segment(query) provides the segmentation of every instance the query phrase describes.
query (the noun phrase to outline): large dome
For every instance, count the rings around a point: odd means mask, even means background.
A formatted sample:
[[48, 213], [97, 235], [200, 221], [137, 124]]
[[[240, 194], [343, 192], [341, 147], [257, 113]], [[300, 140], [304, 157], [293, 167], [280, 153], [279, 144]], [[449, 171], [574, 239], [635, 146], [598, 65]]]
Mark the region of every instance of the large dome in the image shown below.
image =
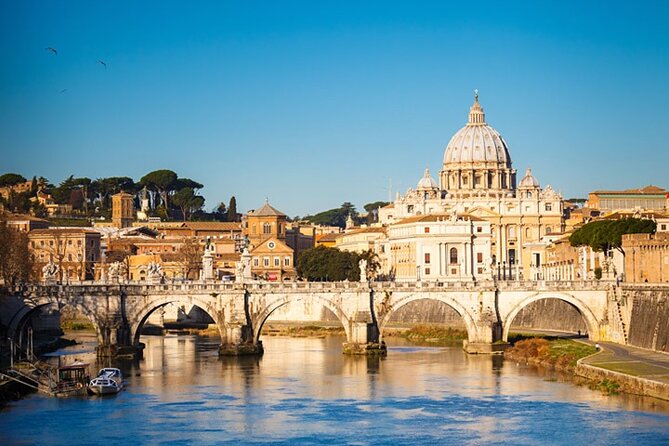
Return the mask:
[[481, 196], [507, 196], [515, 190], [516, 180], [516, 173], [513, 168], [507, 144], [498, 132], [486, 124], [484, 111], [478, 100], [478, 92], [476, 92], [474, 103], [470, 109], [468, 123], [451, 138], [444, 154], [443, 165], [439, 175], [440, 189], [456, 197]]
[[461, 163], [488, 163], [501, 164], [506, 168], [511, 168], [511, 160], [506, 142], [496, 130], [486, 124], [483, 109], [479, 103], [477, 94], [473, 105], [470, 110], [468, 123], [455, 134], [448, 143], [443, 160], [444, 164]]

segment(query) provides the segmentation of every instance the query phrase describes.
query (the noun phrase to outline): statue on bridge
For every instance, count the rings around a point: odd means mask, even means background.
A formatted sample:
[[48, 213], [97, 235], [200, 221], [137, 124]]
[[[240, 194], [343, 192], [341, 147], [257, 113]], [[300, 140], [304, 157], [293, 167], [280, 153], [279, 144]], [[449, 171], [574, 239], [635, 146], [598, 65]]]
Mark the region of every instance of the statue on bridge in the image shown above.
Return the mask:
[[47, 281], [55, 280], [57, 279], [57, 275], [59, 271], [59, 266], [51, 261], [49, 261], [42, 269], [42, 275], [44, 280]]
[[363, 283], [367, 282], [367, 260], [362, 258], [359, 262], [360, 276], [360, 282]]
[[161, 264], [155, 262], [150, 262], [147, 268], [148, 275], [148, 279], [152, 282], [160, 282], [163, 277], [162, 268]]
[[110, 264], [108, 270], [108, 276], [112, 281], [120, 279], [125, 276], [126, 272], [125, 263], [117, 261]]

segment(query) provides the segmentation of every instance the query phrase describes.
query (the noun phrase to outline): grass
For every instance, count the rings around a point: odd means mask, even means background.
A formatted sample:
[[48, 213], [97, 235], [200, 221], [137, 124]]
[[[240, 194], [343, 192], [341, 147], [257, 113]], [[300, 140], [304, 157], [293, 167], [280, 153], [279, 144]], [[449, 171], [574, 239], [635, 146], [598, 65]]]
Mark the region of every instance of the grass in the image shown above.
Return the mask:
[[595, 353], [596, 349], [592, 346], [562, 338], [527, 337], [514, 336], [513, 346], [505, 352], [505, 355], [513, 359], [524, 360], [528, 362], [539, 363], [550, 366], [559, 370], [573, 370], [578, 360]]
[[75, 320], [71, 321], [61, 321], [61, 328], [64, 330], [93, 330], [95, 327], [91, 322], [87, 321], [78, 321]]
[[604, 379], [599, 381], [593, 382], [589, 387], [593, 390], [598, 390], [606, 394], [613, 395], [618, 394], [621, 387], [619, 383], [613, 380]]
[[432, 325], [417, 325], [401, 333], [400, 336], [411, 340], [434, 341], [460, 340], [467, 339], [467, 331], [450, 327], [444, 327]]

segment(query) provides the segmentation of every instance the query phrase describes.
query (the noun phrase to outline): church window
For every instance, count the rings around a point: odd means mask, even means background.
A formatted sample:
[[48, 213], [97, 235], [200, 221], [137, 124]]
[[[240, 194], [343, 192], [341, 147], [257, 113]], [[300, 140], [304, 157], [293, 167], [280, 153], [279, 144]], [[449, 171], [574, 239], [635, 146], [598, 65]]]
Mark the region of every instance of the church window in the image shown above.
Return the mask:
[[477, 226], [476, 231], [477, 233], [481, 233], [482, 232], [482, 228], [481, 226]]
[[451, 248], [450, 251], [450, 264], [457, 264], [458, 262], [458, 255], [457, 248]]
[[270, 261], [269, 257], [264, 257], [263, 260], [263, 266], [265, 267], [269, 267], [270, 265]]
[[515, 228], [516, 227], [513, 226], [509, 227], [509, 237], [511, 238], [515, 238], [516, 236]]
[[529, 228], [525, 228], [525, 236], [526, 238], [530, 238], [531, 236], [531, 228], [527, 227]]
[[425, 273], [426, 275], [430, 275], [430, 268], [425, 268]]
[[548, 234], [552, 233], [552, 227], [548, 226], [546, 228], [546, 234]]
[[271, 225], [268, 223], [264, 223], [263, 226], [263, 234], [271, 234]]
[[475, 175], [475, 185], [478, 186], [480, 185], [481, 181], [481, 177], [477, 175], [476, 177]]
[[274, 260], [274, 265], [275, 267], [279, 267], [280, 265], [280, 259], [279, 257], [275, 257]]
[[483, 253], [479, 252], [478, 254], [477, 252], [477, 261], [478, 263], [482, 263], [483, 261]]
[[256, 225], [254, 225], [256, 224], [252, 225], [252, 234], [256, 234], [257, 230], [256, 232]]
[[468, 178], [467, 176], [463, 176], [462, 179], [463, 184], [466, 185], [468, 184]]
[[284, 259], [284, 266], [290, 266], [290, 257], [286, 256]]
[[425, 264], [429, 264], [430, 262], [430, 253], [425, 253], [424, 256], [424, 262]]
[[254, 258], [253, 260], [254, 266], [257, 266], [255, 267], [259, 266], [259, 260], [258, 258]]
[[424, 227], [424, 233], [428, 234], [429, 232], [430, 234], [430, 228], [428, 227]]
[[409, 213], [413, 213], [414, 209], [414, 206], [412, 205], [408, 205], [407, 208], [407, 212]]
[[548, 211], [552, 211], [552, 204], [550, 203], [546, 203], [545, 206], [545, 210]]
[[532, 198], [532, 193], [529, 191], [527, 191], [526, 194], [526, 198]]

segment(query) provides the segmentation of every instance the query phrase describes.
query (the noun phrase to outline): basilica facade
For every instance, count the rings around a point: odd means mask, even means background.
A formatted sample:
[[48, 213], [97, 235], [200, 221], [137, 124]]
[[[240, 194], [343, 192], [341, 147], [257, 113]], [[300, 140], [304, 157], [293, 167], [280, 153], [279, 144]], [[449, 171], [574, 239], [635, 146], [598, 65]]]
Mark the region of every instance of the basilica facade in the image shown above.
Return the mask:
[[[384, 256], [388, 258], [389, 274], [396, 263], [389, 247], [393, 245], [391, 228], [422, 215], [443, 216], [436, 221], [465, 220], [484, 221], [490, 224], [482, 226], [489, 232], [489, 240], [482, 244], [475, 242], [469, 245], [488, 251], [482, 254], [472, 251], [470, 255], [486, 257], [467, 271], [476, 273], [485, 269], [485, 274], [530, 278], [533, 271], [542, 266], [545, 244], [564, 232], [563, 200], [560, 194], [549, 186], [543, 188], [528, 167], [521, 179], [517, 182], [517, 172], [512, 163], [508, 144], [497, 130], [487, 124], [483, 109], [476, 94], [466, 125], [456, 132], [450, 140], [445, 150], [442, 167], [438, 174], [438, 184], [427, 169], [415, 188], [411, 188], [403, 195], [397, 194], [394, 202], [379, 210], [379, 222], [389, 228]], [[437, 258], [449, 259], [452, 252], [448, 251], [438, 252]], [[471, 233], [473, 240], [484, 235]], [[430, 266], [421, 265], [423, 273]], [[423, 256], [416, 256], [416, 262], [420, 262]], [[444, 266], [443, 271], [453, 271]]]

